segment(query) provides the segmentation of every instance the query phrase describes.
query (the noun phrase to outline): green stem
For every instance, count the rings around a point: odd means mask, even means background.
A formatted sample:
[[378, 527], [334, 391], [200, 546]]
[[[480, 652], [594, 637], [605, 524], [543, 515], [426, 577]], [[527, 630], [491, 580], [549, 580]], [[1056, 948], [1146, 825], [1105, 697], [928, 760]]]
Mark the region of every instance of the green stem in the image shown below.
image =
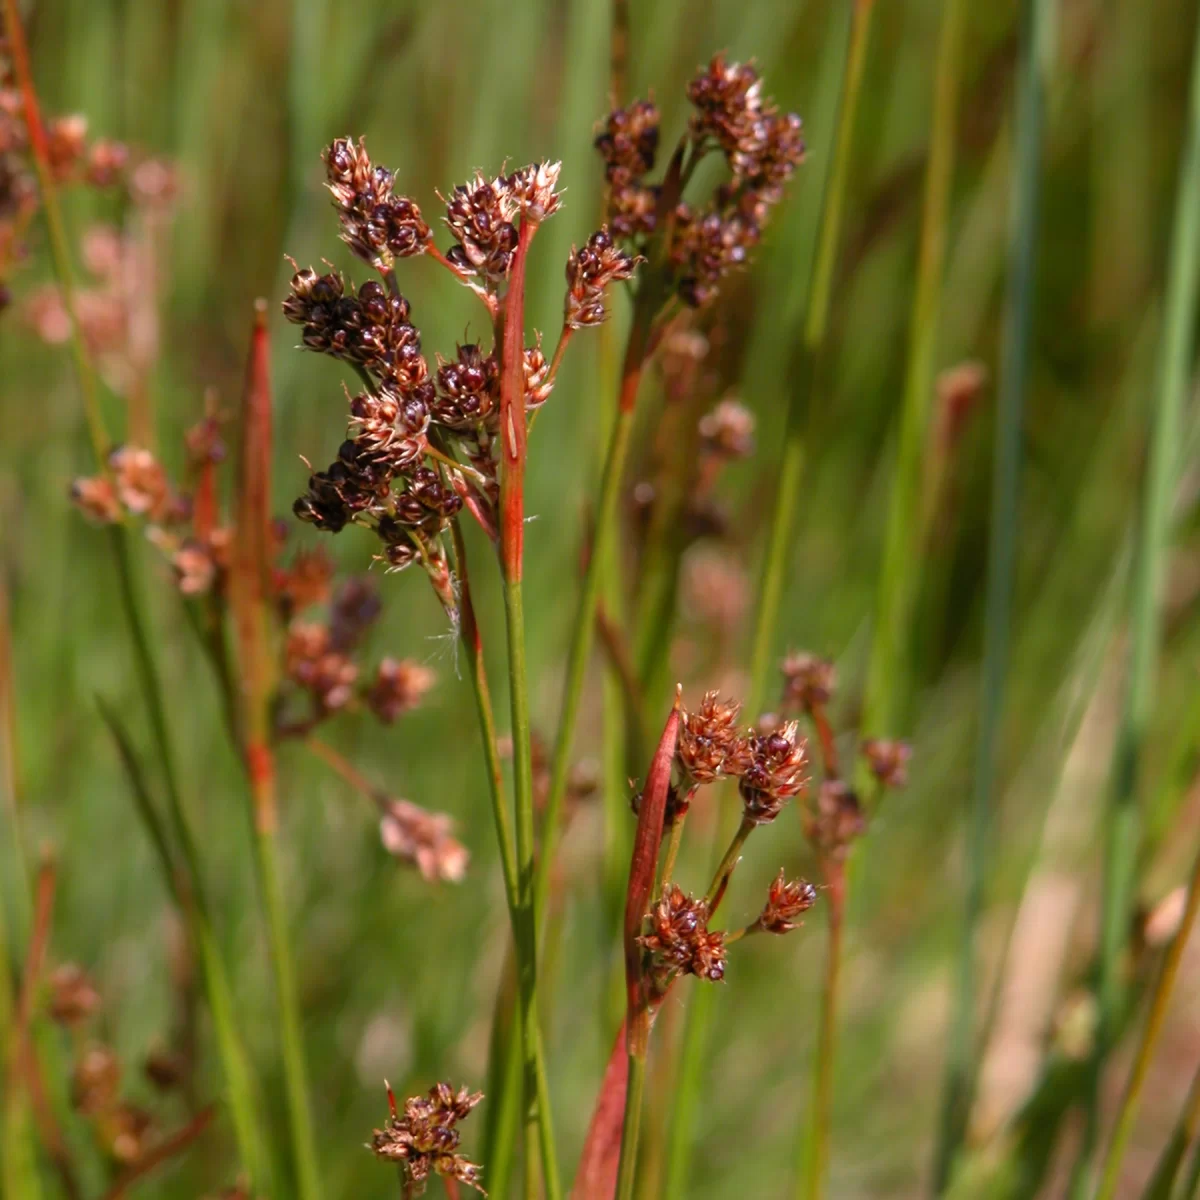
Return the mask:
[[730, 878], [739, 860], [746, 840], [755, 827], [755, 823], [743, 817], [743, 818], [714, 874], [704, 900], [710, 916], [715, 912], [723, 897]]
[[934, 87], [933, 119], [926, 176], [916, 282], [909, 331], [908, 356], [899, 439], [874, 620], [875, 625], [861, 725], [868, 733], [897, 732], [903, 727], [899, 711], [907, 691], [909, 639], [917, 580], [923, 567], [920, 514], [939, 319], [941, 308], [950, 193], [953, 174], [956, 105], [961, 72], [966, 0], [948, 0], [943, 11]]
[[315, 1150], [315, 1137], [308, 1097], [308, 1083], [298, 996], [287, 928], [287, 917], [280, 884], [276, 842], [273, 832], [255, 828], [255, 856], [267, 923], [268, 941], [277, 997], [288, 1112], [299, 1194], [303, 1200], [317, 1200], [321, 1193]]
[[592, 642], [608, 541], [613, 535], [621, 482], [628, 453], [638, 387], [651, 343], [651, 327], [657, 306], [658, 292], [651, 279], [647, 281], [638, 295], [621, 375], [620, 396], [608, 443], [595, 518], [595, 531], [572, 629], [560, 719], [551, 768], [551, 781], [542, 828], [542, 850], [534, 889], [535, 907], [539, 920], [544, 913], [549, 887], [549, 880], [569, 771], [574, 734]]
[[980, 714], [973, 787], [968, 815], [966, 896], [958, 956], [957, 997], [950, 1038], [934, 1169], [934, 1188], [939, 1195], [947, 1187], [956, 1154], [965, 1131], [973, 1085], [975, 998], [976, 994], [975, 937], [982, 904], [996, 758], [1008, 656], [1020, 472], [1022, 413], [1028, 374], [1040, 184], [1045, 78], [1052, 0], [1023, 0], [1016, 122], [1017, 158], [1012, 187], [1012, 225], [1008, 253], [1008, 273], [1001, 380], [996, 420]]
[[[1144, 1200], [1170, 1200], [1172, 1189], [1188, 1147], [1200, 1131], [1200, 1070], [1193, 1078], [1182, 1112], [1160, 1156], [1153, 1174], [1142, 1195]], [[1180, 1200], [1189, 1200], [1195, 1193], [1199, 1154], [1194, 1158], [1189, 1178], [1180, 1194]], [[1103, 1187], [1107, 1187], [1108, 1178], [1106, 1173]], [[1103, 1190], [1102, 1195], [1114, 1194]]]
[[[511, 821], [506, 801], [492, 706], [481, 637], [474, 608], [465, 545], [460, 524], [456, 519], [451, 528], [460, 590], [460, 635], [466, 654], [484, 748], [494, 822], [514, 943], [520, 938], [521, 918], [518, 866]], [[557, 1195], [561, 1190], [555, 1153], [540, 1028], [535, 1028], [537, 1065], [538, 1110], [547, 1114], [546, 1120], [539, 1122], [541, 1157], [548, 1195]], [[494, 1141], [488, 1161], [493, 1195], [506, 1189], [512, 1157], [511, 1138]], [[515, 1091], [520, 1088], [521, 1078], [515, 1053], [500, 1078], [502, 1091], [495, 1100], [506, 1111], [515, 1108]], [[510, 1028], [506, 1034], [497, 1021], [492, 1040], [492, 1053], [508, 1055], [508, 1047], [519, 1044]], [[497, 1001], [498, 1007], [505, 1000], [502, 994]]]
[[829, 929], [819, 1019], [817, 1050], [814, 1064], [812, 1101], [809, 1113], [809, 1131], [805, 1149], [804, 1168], [798, 1193], [801, 1200], [818, 1200], [824, 1193], [828, 1169], [832, 1115], [837, 1013], [841, 962], [844, 902], [842, 866], [838, 864], [829, 872], [828, 911]]
[[[1093, 1132], [1098, 1124], [1099, 1074], [1112, 1043], [1111, 1029], [1121, 990], [1121, 965], [1125, 951], [1139, 844], [1138, 782], [1142, 752], [1151, 715], [1162, 628], [1162, 597], [1172, 520], [1172, 502], [1181, 465], [1182, 416], [1193, 349], [1200, 257], [1200, 27], [1194, 46], [1188, 129], [1177, 191], [1166, 294], [1166, 323], [1161, 346], [1157, 396], [1144, 491], [1132, 597], [1130, 662], [1124, 715], [1114, 754], [1108, 811], [1100, 983], [1100, 1016], [1095, 1065], [1096, 1084], [1089, 1127]], [[1112, 1198], [1148, 1065], [1160, 1031], [1186, 937], [1193, 924], [1200, 895], [1200, 855], [1193, 869], [1184, 921], [1164, 963], [1104, 1165], [1098, 1198]]]
[[646, 1054], [630, 1052], [628, 1056], [628, 1071], [624, 1114], [616, 1193], [616, 1200], [632, 1200], [636, 1175], [636, 1165], [640, 1126], [640, 1120], [646, 1072]]
[[525, 1195], [531, 1199], [537, 1195], [535, 1164], [539, 1151], [539, 1126], [551, 1117], [538, 1103], [537, 1029], [537, 928], [533, 886], [534, 860], [534, 814], [533, 810], [531, 734], [528, 701], [522, 586], [520, 578], [508, 573], [503, 581], [509, 658], [509, 688], [512, 724], [516, 829], [516, 852], [519, 898], [517, 938], [518, 956], [518, 1016], [523, 1064], [525, 1173]]
[[849, 168], [851, 146], [874, 4], [873, 0], [854, 0], [837, 120], [837, 131], [830, 173], [825, 179], [821, 206], [819, 242], [808, 284], [808, 305], [786, 422], [783, 454], [762, 571], [751, 660], [751, 689], [746, 711], [753, 717], [761, 710], [771, 666], [784, 582], [787, 576], [804, 459], [804, 432], [812, 395], [816, 364], [826, 333]]

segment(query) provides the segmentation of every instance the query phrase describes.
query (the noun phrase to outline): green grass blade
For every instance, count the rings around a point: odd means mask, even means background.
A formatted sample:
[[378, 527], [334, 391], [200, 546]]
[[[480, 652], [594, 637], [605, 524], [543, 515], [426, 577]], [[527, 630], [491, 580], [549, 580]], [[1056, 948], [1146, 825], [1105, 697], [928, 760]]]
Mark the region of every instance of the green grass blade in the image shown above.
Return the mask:
[[975, 936], [982, 907], [993, 790], [1008, 660], [1020, 477], [1022, 419], [1029, 364], [1044, 117], [1045, 70], [1049, 47], [1053, 0], [1023, 0], [1016, 122], [1016, 156], [1013, 180], [1004, 335], [994, 451], [980, 717], [968, 821], [966, 894], [958, 961], [957, 995], [947, 1062], [934, 1169], [935, 1190], [944, 1191], [965, 1130], [972, 1088], [976, 989]]
[[[1113, 1042], [1108, 1033], [1121, 986], [1120, 969], [1133, 902], [1141, 823], [1137, 797], [1142, 750], [1153, 709], [1154, 684], [1162, 635], [1162, 597], [1171, 532], [1172, 504], [1182, 462], [1180, 452], [1185, 394], [1194, 345], [1194, 330], [1200, 274], [1200, 28], [1194, 46], [1188, 126], [1178, 186], [1168, 268], [1165, 317], [1149, 456], [1146, 470], [1131, 599], [1131, 645], [1125, 707], [1113, 761], [1108, 808], [1100, 986], [1100, 1022], [1095, 1069], [1098, 1074]], [[1119, 1169], [1175, 972], [1164, 969], [1106, 1158], [1098, 1195], [1106, 1200], [1115, 1194]], [[1090, 1126], [1097, 1126], [1098, 1086]], [[1192, 903], [1200, 878], [1192, 880]]]
[[272, 1183], [267, 1143], [262, 1131], [253, 1078], [248, 1058], [238, 1029], [233, 998], [227, 974], [206, 911], [192, 893], [196, 882], [186, 873], [180, 872], [137, 750], [116, 710], [100, 697], [96, 702], [117, 750], [138, 811], [156, 853], [165, 884], [186, 919], [200, 960], [213, 1028], [217, 1042], [235, 1134], [244, 1169], [265, 1191]]
[[823, 179], [817, 248], [808, 282], [808, 298], [801, 347], [788, 409], [783, 452], [761, 576], [751, 658], [751, 688], [746, 707], [750, 715], [760, 711], [772, 666], [779, 613], [789, 562], [804, 459], [804, 433], [812, 395], [816, 366], [825, 337], [838, 252], [853, 137], [874, 4], [873, 0], [855, 0], [850, 16], [846, 55], [832, 60], [843, 68], [836, 121], [837, 132], [828, 175]]
[[909, 659], [913, 609], [922, 566], [920, 515], [943, 288], [951, 186], [953, 180], [957, 108], [967, 7], [965, 0], [945, 0], [935, 74], [932, 120], [914, 297], [909, 330], [908, 354], [899, 437], [874, 621], [874, 636], [864, 702], [862, 727], [867, 734], [895, 733], [906, 727], [901, 715], [908, 693]]

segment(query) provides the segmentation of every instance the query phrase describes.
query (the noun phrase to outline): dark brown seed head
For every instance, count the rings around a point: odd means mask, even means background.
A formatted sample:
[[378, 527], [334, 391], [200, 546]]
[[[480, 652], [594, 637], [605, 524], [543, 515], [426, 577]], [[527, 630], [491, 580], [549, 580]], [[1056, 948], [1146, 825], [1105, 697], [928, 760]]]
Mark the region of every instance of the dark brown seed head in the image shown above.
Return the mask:
[[564, 303], [564, 320], [570, 328], [581, 328], [600, 324], [609, 316], [605, 301], [605, 290], [613, 283], [629, 280], [641, 259], [626, 252], [615, 244], [608, 227], [604, 227], [592, 234], [582, 250], [573, 246], [566, 267], [567, 288]]
[[485, 354], [477, 344], [459, 345], [455, 360], [441, 363], [437, 372], [437, 398], [432, 409], [432, 420], [453, 430], [467, 430], [486, 422], [497, 408], [499, 401], [499, 366], [495, 353]]
[[620, 188], [636, 182], [653, 168], [659, 142], [660, 115], [656, 105], [649, 101], [639, 99], [626, 108], [619, 108], [610, 113], [594, 143], [604, 160], [606, 177], [613, 188]]
[[783, 869], [771, 884], [767, 900], [756, 924], [758, 928], [766, 932], [780, 934], [787, 933], [801, 924], [797, 919], [816, 902], [816, 889], [805, 880], [787, 881]]
[[770, 732], [752, 734], [747, 740], [749, 762], [741, 774], [740, 789], [745, 819], [761, 824], [773, 821], [778, 815], [787, 799], [798, 795], [806, 788], [807, 744], [798, 734], [796, 722], [791, 722]]
[[491, 283], [507, 278], [517, 246], [517, 232], [513, 219], [519, 208], [506, 179], [499, 177], [488, 180], [478, 173], [471, 181], [454, 189], [446, 203], [445, 224], [458, 244], [448, 255], [453, 264], [470, 273], [482, 273]]
[[868, 739], [863, 742], [862, 751], [872, 774], [884, 787], [898, 789], [906, 786], [908, 777], [907, 770], [912, 751], [910, 744], [904, 741], [892, 739]]

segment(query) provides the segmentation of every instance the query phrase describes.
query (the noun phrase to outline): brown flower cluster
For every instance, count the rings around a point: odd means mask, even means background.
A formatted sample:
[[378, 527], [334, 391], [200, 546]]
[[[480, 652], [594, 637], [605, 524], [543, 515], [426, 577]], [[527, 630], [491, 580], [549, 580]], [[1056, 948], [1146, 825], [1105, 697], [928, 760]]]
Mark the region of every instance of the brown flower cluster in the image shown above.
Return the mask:
[[[152, 1147], [151, 1138], [156, 1124], [154, 1116], [145, 1108], [126, 1099], [123, 1094], [124, 1065], [111, 1047], [88, 1038], [88, 1025], [96, 1017], [103, 1000], [91, 977], [78, 964], [64, 963], [51, 972], [48, 979], [47, 1011], [52, 1020], [73, 1032], [72, 1042], [76, 1048], [70, 1076], [70, 1101], [73, 1109], [89, 1123], [97, 1142], [113, 1164], [126, 1167], [138, 1163]], [[186, 1067], [178, 1067], [169, 1078], [158, 1069], [169, 1053], [160, 1049], [145, 1058], [144, 1074], [160, 1091], [178, 1087]], [[179, 1055], [169, 1055], [178, 1064], [181, 1060]]]
[[[175, 191], [174, 173], [162, 163], [151, 159], [135, 165], [129, 149], [118, 141], [90, 137], [86, 117], [74, 114], [45, 119], [48, 166], [58, 187], [123, 188], [135, 208], [158, 205], [173, 198]], [[8, 305], [12, 298], [6, 282], [13, 268], [27, 257], [24, 236], [39, 205], [37, 181], [21, 95], [0, 55], [0, 311]], [[76, 298], [85, 330], [91, 333], [105, 325], [111, 329], [111, 297], [98, 297], [84, 290]]]
[[811, 883], [803, 880], [788, 881], [782, 868], [771, 885], [766, 903], [756, 923], [757, 930], [778, 934], [784, 934], [798, 927], [797, 918], [813, 906], [816, 901], [816, 890]]
[[[821, 780], [803, 814], [805, 834], [828, 870], [837, 870], [853, 842], [867, 832], [867, 811], [853, 785], [842, 775], [837, 747], [838, 740], [827, 711], [836, 691], [836, 669], [833, 661], [808, 652], [790, 653], [780, 664], [782, 678], [781, 712], [801, 714], [814, 727], [821, 750]], [[882, 788], [899, 788], [905, 786], [911, 749], [906, 742], [888, 739], [865, 739], [860, 746], [866, 768]]]
[[470, 856], [466, 848], [453, 836], [454, 822], [448, 814], [431, 812], [407, 801], [389, 798], [381, 802], [380, 836], [384, 848], [395, 857], [416, 866], [425, 881], [461, 882], [465, 876]]
[[[365, 578], [350, 578], [335, 591], [326, 621], [295, 616], [287, 626], [284, 646], [283, 675], [294, 691], [308, 698], [308, 711], [299, 715], [292, 711], [291, 698], [286, 691], [281, 694], [277, 717], [277, 731], [282, 735], [302, 736], [339, 711], [362, 704], [384, 724], [392, 724], [405, 713], [417, 707], [435, 680], [431, 670], [415, 662], [384, 657], [369, 678], [363, 679], [356, 655], [382, 608], [375, 587]], [[301, 558], [301, 571], [311, 571], [308, 558]]]
[[708, 930], [709, 909], [704, 900], [687, 895], [675, 884], [665, 885], [660, 898], [650, 911], [648, 925], [650, 931], [637, 939], [648, 955], [651, 974], [656, 988], [662, 993], [674, 975], [690, 974], [711, 982], [718, 982], [724, 979], [726, 955], [723, 932]]
[[737, 726], [740, 705], [732, 701], [720, 701], [715, 690], [705, 694], [698, 709], [683, 712], [675, 757], [677, 789], [689, 798], [699, 786], [713, 783], [722, 778], [738, 778], [745, 820], [762, 825], [775, 819], [788, 799], [803, 793], [807, 784], [807, 744], [794, 722], [764, 734]]
[[392, 1090], [388, 1086], [389, 1118], [384, 1128], [375, 1130], [369, 1147], [378, 1159], [401, 1166], [407, 1184], [421, 1193], [431, 1175], [435, 1174], [457, 1180], [486, 1195], [481, 1184], [482, 1168], [458, 1152], [461, 1136], [457, 1127], [483, 1099], [483, 1093], [472, 1093], [465, 1087], [456, 1092], [447, 1083], [439, 1083], [431, 1087], [427, 1096], [408, 1097], [400, 1114]]
[[[465, 508], [494, 537], [497, 523], [501, 372], [498, 348], [471, 343], [458, 346], [453, 358], [426, 359], [409, 303], [399, 290], [394, 270], [397, 259], [428, 252], [484, 301], [491, 326], [497, 329], [523, 223], [538, 224], [558, 210], [558, 163], [541, 163], [489, 178], [480, 173], [445, 196], [444, 224], [454, 242], [444, 254], [436, 246], [415, 202], [396, 193], [394, 174], [372, 162], [362, 143], [339, 138], [324, 153], [327, 181], [347, 244], [383, 276], [353, 288], [336, 272], [297, 268], [283, 310], [288, 320], [302, 327], [302, 346], [352, 364], [366, 388], [348, 399], [348, 430], [334, 463], [310, 475], [306, 492], [294, 503], [295, 516], [322, 531], [336, 533], [353, 523], [370, 528], [383, 544], [378, 557], [393, 571], [420, 562], [452, 622], [457, 620], [457, 599], [445, 545], [449, 524]], [[598, 323], [606, 317], [605, 290], [631, 277], [636, 262], [601, 229], [569, 257], [562, 347], [573, 329]], [[524, 405], [529, 419], [551, 394], [557, 362], [548, 364], [537, 335], [523, 351]]]
[[190, 515], [190, 499], [173, 490], [164, 469], [150, 451], [140, 447], [125, 445], [114, 448], [109, 457], [107, 474], [76, 479], [72, 486], [72, 499], [85, 515], [102, 524], [115, 523], [129, 516], [164, 525], [176, 525], [186, 522]]
[[[656, 105], [642, 100], [610, 113], [595, 143], [605, 162], [609, 191], [608, 221], [615, 234], [641, 248], [661, 232], [666, 238], [671, 285], [687, 306], [698, 307], [710, 302], [727, 272], [744, 265], [752, 248], [759, 242], [770, 210], [806, 153], [801, 120], [794, 114], [782, 113], [762, 93], [761, 81], [753, 65], [728, 62], [719, 54], [688, 85], [687, 93], [694, 110], [689, 130], [661, 184], [646, 182], [658, 152], [660, 116]], [[730, 176], [701, 206], [686, 202], [682, 195], [700, 160], [713, 150], [723, 154]]]
[[343, 240], [357, 256], [382, 271], [390, 269], [396, 259], [423, 253], [430, 238], [430, 227], [423, 221], [419, 207], [408, 197], [395, 195], [393, 191], [394, 177], [390, 169], [372, 164], [361, 138], [357, 145], [350, 138], [336, 139], [324, 153], [328, 187], [338, 211]]

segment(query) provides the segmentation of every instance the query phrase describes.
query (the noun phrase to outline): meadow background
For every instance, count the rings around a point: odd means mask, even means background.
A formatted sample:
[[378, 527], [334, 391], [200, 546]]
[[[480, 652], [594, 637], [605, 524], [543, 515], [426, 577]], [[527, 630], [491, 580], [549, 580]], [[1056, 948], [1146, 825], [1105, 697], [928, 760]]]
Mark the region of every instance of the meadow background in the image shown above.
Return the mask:
[[[553, 335], [567, 250], [595, 228], [603, 179], [593, 129], [608, 107], [610, 9], [604, 3], [340, 3], [318, 0], [41, 0], [26, 7], [34, 71], [47, 112], [85, 112], [92, 130], [175, 162], [182, 186], [159, 262], [160, 347], [150, 380], [161, 456], [174, 469], [207, 390], [236, 405], [256, 296], [269, 298], [276, 402], [275, 502], [284, 514], [308, 477], [299, 455], [327, 462], [342, 437], [341, 374], [332, 362], [294, 351], [298, 334], [278, 314], [291, 266], [328, 258], [364, 279], [336, 238], [318, 154], [333, 136], [359, 134], [430, 216], [442, 191], [481, 168], [561, 157], [566, 206], [543, 230], [531, 260], [530, 320]], [[1130, 552], [1145, 461], [1197, 6], [1193, 0], [1059, 0], [1047, 55], [1041, 203], [1022, 455], [1013, 618], [978, 943], [987, 1043], [960, 1194], [1026, 1194], [1003, 1178], [1023, 1109], [1051, 1047], [1069, 1056], [1098, 932], [1104, 793], [1123, 696]], [[1011, 185], [1018, 3], [968, 4], [936, 369], [978, 359], [990, 379], [955, 440], [919, 566], [906, 700], [893, 730], [915, 746], [908, 790], [889, 797], [864, 847], [848, 928], [830, 1196], [915, 1197], [928, 1189], [963, 907], [966, 814], [976, 745], [992, 461]], [[472, 700], [440, 607], [415, 572], [379, 579], [385, 610], [370, 647], [430, 664], [439, 678], [424, 705], [393, 728], [343, 720], [330, 739], [393, 793], [453, 814], [473, 860], [465, 883], [431, 885], [383, 851], [371, 807], [299, 745], [280, 752], [285, 889], [301, 994], [322, 1171], [329, 1196], [392, 1196], [396, 1180], [362, 1148], [385, 1114], [382, 1078], [408, 1093], [441, 1078], [483, 1086], [492, 1005], [509, 932]], [[172, 1028], [181, 935], [94, 698], [109, 698], [147, 739], [105, 540], [68, 503], [70, 479], [92, 468], [70, 356], [34, 337], [21, 298], [52, 277], [41, 225], [0, 322], [0, 566], [7, 603], [4, 888], [14, 948], [27, 915], [10, 816], [21, 811], [25, 855], [52, 844], [61, 869], [51, 954], [86, 966], [104, 994], [103, 1033], [132, 1064]], [[825, 346], [809, 411], [802, 493], [776, 649], [809, 648], [839, 661], [839, 722], [853, 724], [864, 675], [895, 461], [941, 3], [879, 0], [871, 29]], [[750, 269], [728, 286], [714, 314], [722, 377], [758, 418], [758, 452], [721, 481], [734, 532], [689, 551], [673, 671], [689, 689], [744, 694], [753, 601], [787, 406], [795, 384], [819, 194], [813, 179], [832, 147], [831, 69], [845, 31], [838, 1], [664, 0], [631, 6], [630, 94], [654, 92], [668, 137], [686, 121], [683, 84], [716, 49], [755, 59], [779, 104], [803, 115], [811, 150]], [[740, 945], [718, 995], [687, 1197], [789, 1195], [807, 1096], [824, 926], [816, 911], [802, 933]], [[282, 1126], [276, 1031], [248, 842], [242, 769], [222, 729], [218, 695], [158, 556], [141, 556], [185, 783], [236, 993], [238, 1020]], [[579, 339], [534, 434], [529, 467], [526, 596], [534, 726], [552, 736], [575, 592], [578, 550], [609, 405], [594, 345]], [[1182, 472], [1164, 605], [1165, 634], [1138, 794], [1145, 820], [1137, 897], [1149, 913], [1184, 881], [1199, 834], [1200, 526], [1194, 458]], [[575, 816], [563, 848], [546, 1044], [563, 1164], [575, 1162], [615, 1026], [619, 938], [603, 874], [604, 805], [598, 797]], [[1200, 1060], [1194, 955], [1182, 979], [1126, 1162], [1120, 1195], [1138, 1196]], [[401, 265], [427, 349], [451, 350], [478, 315], [442, 272], [420, 258]], [[813, 870], [798, 821], [789, 814], [751, 844], [728, 905], [748, 918], [776, 869]], [[232, 1181], [228, 1129], [222, 1121], [197, 1151], [140, 1186], [140, 1196], [198, 1196]], [[650, 1068], [645, 1196], [660, 1195], [673, 1080]], [[579, 758], [600, 758], [604, 692], [597, 656], [576, 741]], [[72, 194], [66, 208], [73, 239], [92, 222], [122, 217], [111, 197]], [[503, 646], [499, 592], [489, 572], [474, 572], [492, 650]], [[1041, 1189], [1059, 1196], [1079, 1120], [1069, 1114]], [[686, 579], [715, 565], [728, 573], [719, 616]], [[343, 569], [367, 568], [369, 541], [350, 534], [328, 543]], [[682, 1036], [685, 999], [678, 988], [655, 1031], [658, 1050]], [[696, 834], [683, 869], [702, 876], [709, 840]], [[1104, 1085], [1115, 1102], [1125, 1075], [1120, 1054]], [[499, 657], [492, 688], [507, 730]], [[105, 396], [110, 427], [121, 429], [120, 403]]]

